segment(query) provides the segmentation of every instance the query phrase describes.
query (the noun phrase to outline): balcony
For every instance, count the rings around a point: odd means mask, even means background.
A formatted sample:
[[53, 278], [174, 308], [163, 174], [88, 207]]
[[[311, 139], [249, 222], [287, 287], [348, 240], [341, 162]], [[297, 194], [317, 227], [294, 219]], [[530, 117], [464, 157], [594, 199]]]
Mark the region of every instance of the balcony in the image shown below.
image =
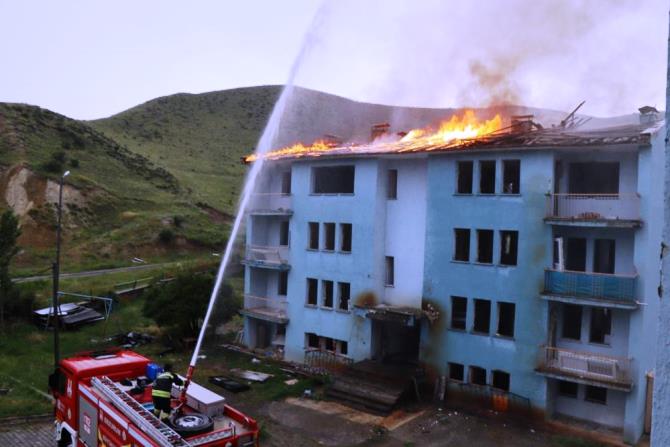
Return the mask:
[[250, 204], [248, 208], [251, 215], [262, 216], [289, 216], [293, 214], [291, 207], [292, 202], [292, 198], [291, 194], [283, 193], [252, 193]]
[[244, 308], [239, 312], [243, 315], [251, 317], [281, 324], [286, 324], [289, 320], [287, 312], [288, 301], [286, 300], [263, 297], [245, 294], [244, 299]]
[[637, 309], [638, 305], [635, 292], [636, 291], [637, 275], [621, 275], [567, 271], [561, 271], [545, 269], [544, 290], [541, 295], [541, 299], [584, 305], [632, 310]]
[[641, 226], [640, 211], [640, 197], [636, 192], [626, 194], [548, 194], [547, 198], [545, 222], [552, 224], [576, 226], [584, 226], [633, 228]]
[[246, 247], [245, 259], [241, 262], [244, 264], [252, 267], [265, 268], [277, 270], [289, 270], [290, 266], [288, 262], [288, 247], [278, 247], [264, 246], [250, 245]]
[[608, 356], [584, 352], [580, 352], [557, 348], [542, 346], [540, 362], [537, 371], [542, 374], [555, 379], [565, 379], [591, 385], [602, 386], [629, 392], [632, 386], [631, 373], [631, 360], [626, 358]]

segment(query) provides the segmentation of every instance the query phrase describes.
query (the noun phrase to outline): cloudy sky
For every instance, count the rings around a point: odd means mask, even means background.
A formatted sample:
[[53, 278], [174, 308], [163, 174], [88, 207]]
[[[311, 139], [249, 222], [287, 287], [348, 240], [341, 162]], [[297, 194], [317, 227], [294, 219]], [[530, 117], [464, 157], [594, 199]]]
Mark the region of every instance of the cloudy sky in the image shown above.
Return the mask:
[[297, 84], [364, 101], [415, 106], [478, 106], [506, 102], [565, 110], [586, 99], [585, 112], [600, 116], [628, 113], [645, 104], [665, 108], [665, 90], [669, 0], [422, 0], [319, 1], [315, 0], [176, 1], [168, 0], [62, 1], [0, 0], [0, 101], [22, 102], [39, 105], [75, 118], [91, 119], [107, 116], [153, 98], [178, 92], [196, 93], [245, 86], [284, 83], [294, 65]]

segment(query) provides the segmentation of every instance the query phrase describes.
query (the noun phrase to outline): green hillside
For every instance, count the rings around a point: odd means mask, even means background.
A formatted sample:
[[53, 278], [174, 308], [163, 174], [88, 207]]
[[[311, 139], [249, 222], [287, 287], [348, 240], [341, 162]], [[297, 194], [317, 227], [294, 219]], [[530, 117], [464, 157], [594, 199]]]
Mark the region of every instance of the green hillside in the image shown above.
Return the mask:
[[[134, 256], [159, 259], [170, 258], [188, 250], [221, 244], [225, 237], [226, 225], [213, 225], [210, 214], [194, 205], [189, 193], [171, 173], [85, 124], [35, 106], [0, 103], [0, 210], [11, 206], [20, 215], [23, 234], [20, 244], [25, 249], [17, 258], [18, 268], [32, 270], [47, 268], [52, 257], [55, 235], [55, 204], [57, 197], [59, 176], [66, 170], [71, 170], [64, 193], [64, 258], [66, 268], [126, 264]], [[162, 229], [168, 229], [173, 237], [162, 241], [158, 237]]]
[[245, 170], [240, 157], [252, 152], [280, 91], [280, 86], [266, 86], [213, 92], [195, 95], [187, 94], [178, 94], [153, 100], [108, 118], [89, 122], [92, 127], [172, 173], [194, 200], [204, 203], [227, 214], [234, 214]]

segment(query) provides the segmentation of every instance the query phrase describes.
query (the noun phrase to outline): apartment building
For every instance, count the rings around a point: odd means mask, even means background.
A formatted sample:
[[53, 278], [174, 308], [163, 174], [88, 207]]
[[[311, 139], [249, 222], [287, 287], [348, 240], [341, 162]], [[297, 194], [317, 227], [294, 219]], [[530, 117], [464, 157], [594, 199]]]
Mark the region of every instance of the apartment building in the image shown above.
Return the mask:
[[387, 362], [418, 362], [434, 376], [446, 378], [447, 388], [463, 389], [462, 384], [520, 397], [549, 418], [589, 421], [621, 431], [623, 439], [634, 443], [642, 434], [649, 409], [647, 376], [654, 369], [663, 202], [661, 183], [664, 156], [663, 123], [648, 109], [639, 124], [595, 131], [517, 129], [516, 133], [445, 148], [428, 147], [396, 152], [386, 144], [383, 151], [350, 149], [268, 159], [248, 213], [245, 288], [245, 342], [250, 348], [274, 351], [289, 361], [306, 362], [315, 355], [352, 362], [370, 359]]

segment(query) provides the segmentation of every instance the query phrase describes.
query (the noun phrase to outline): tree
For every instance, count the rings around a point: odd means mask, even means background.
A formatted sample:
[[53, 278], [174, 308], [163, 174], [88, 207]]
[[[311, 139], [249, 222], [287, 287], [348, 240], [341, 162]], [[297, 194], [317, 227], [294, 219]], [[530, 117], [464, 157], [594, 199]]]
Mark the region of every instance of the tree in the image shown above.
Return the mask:
[[[198, 334], [200, 322], [204, 318], [210, 296], [214, 283], [214, 277], [210, 274], [194, 274], [190, 273], [178, 275], [171, 283], [157, 284], [148, 291], [142, 313], [148, 318], [153, 318], [161, 328], [179, 337], [190, 337]], [[241, 303], [234, 295], [232, 287], [224, 282], [220, 290], [216, 316], [221, 318], [228, 319], [238, 311]]]
[[0, 328], [4, 329], [5, 309], [6, 304], [12, 294], [12, 290], [14, 286], [9, 275], [9, 268], [12, 258], [18, 253], [19, 249], [17, 245], [17, 241], [21, 233], [19, 228], [18, 219], [11, 210], [7, 210], [0, 217]]

